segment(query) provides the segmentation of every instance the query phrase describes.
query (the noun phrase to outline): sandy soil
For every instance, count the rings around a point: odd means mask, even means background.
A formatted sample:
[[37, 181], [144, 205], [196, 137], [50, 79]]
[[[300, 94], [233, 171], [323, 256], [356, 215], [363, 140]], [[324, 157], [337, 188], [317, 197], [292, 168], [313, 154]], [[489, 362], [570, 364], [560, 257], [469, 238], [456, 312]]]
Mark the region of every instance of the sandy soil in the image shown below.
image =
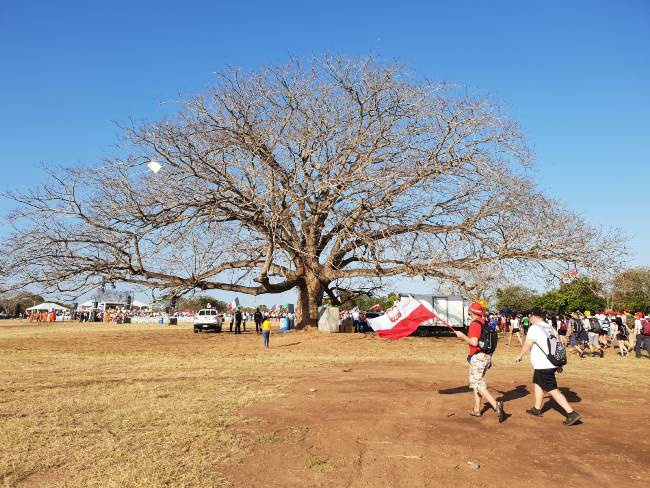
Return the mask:
[[0, 325], [0, 440], [7, 451], [0, 458], [0, 486], [102, 486], [389, 487], [647, 486], [650, 474], [650, 359], [619, 358], [611, 349], [605, 358], [571, 359], [566, 372], [559, 377], [560, 386], [585, 422], [568, 428], [562, 425], [563, 418], [549, 399], [542, 419], [524, 414], [532, 404], [529, 364], [513, 365], [516, 348], [499, 347], [487, 380], [492, 392], [504, 399], [510, 417], [501, 425], [490, 409], [480, 419], [468, 416], [473, 394], [468, 390], [464, 347], [452, 338], [410, 338], [392, 343], [357, 334], [323, 335], [314, 331], [272, 335], [270, 351], [265, 352], [256, 334], [194, 335], [188, 327], [59, 325], [53, 326]]
[[609, 486], [647, 486], [650, 475], [650, 427], [642, 418], [641, 411], [648, 411], [648, 392], [598, 383], [571, 381], [561, 388], [575, 409], [584, 416], [584, 423], [571, 427], [562, 426], [563, 418], [551, 400], [545, 404], [544, 418], [533, 418], [524, 413], [533, 401], [529, 386], [522, 380], [528, 375], [523, 371], [513, 380], [510, 368], [497, 368], [489, 374], [490, 384], [507, 403], [508, 420], [500, 425], [491, 409], [478, 419], [467, 415], [472, 401], [462, 366], [434, 366], [416, 363], [370, 362], [355, 365], [351, 368], [310, 371], [299, 375], [289, 394], [282, 399], [257, 404], [247, 409], [245, 414], [261, 420], [260, 426], [241, 431], [251, 438], [266, 434], [271, 441], [257, 444], [250, 455], [227, 472], [237, 487], [264, 486], [428, 487], [441, 486], [501, 487], [508, 486]]

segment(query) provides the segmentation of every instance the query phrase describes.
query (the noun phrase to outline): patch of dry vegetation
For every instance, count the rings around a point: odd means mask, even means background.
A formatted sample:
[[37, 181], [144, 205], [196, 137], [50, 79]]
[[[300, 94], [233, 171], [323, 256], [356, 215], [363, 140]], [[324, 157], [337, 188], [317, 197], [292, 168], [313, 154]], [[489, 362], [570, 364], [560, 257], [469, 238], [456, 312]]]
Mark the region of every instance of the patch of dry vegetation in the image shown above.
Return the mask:
[[[228, 486], [220, 474], [220, 466], [238, 462], [250, 448], [234, 428], [245, 420], [237, 414], [245, 405], [282, 395], [292, 380], [291, 371], [316, 367], [329, 368], [336, 374], [348, 364], [372, 361], [386, 365], [396, 361], [415, 361], [436, 364], [455, 364], [464, 368], [464, 346], [451, 338], [411, 338], [391, 343], [373, 337], [351, 334], [323, 335], [314, 331], [272, 335], [270, 352], [263, 351], [259, 335], [194, 335], [189, 327], [78, 325], [14, 325], [7, 323], [0, 326], [0, 436], [0, 482], [8, 486]], [[646, 389], [650, 382], [638, 372], [648, 367], [645, 361], [625, 360], [611, 354], [604, 359], [573, 360], [565, 375]], [[511, 364], [517, 349], [501, 346], [496, 357], [496, 366], [525, 372], [528, 366]]]

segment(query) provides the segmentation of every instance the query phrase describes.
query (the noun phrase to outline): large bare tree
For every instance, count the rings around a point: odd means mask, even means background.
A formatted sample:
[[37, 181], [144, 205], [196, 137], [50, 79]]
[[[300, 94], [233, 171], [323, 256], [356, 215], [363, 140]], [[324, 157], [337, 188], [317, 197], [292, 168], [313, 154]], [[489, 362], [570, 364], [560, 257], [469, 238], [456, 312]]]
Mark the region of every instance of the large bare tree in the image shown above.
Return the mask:
[[[90, 167], [51, 170], [48, 184], [10, 197], [21, 203], [12, 218], [22, 222], [4, 245], [5, 268], [12, 271], [11, 284], [33, 284], [46, 291], [80, 293], [103, 283], [130, 282], [179, 295], [190, 290], [224, 290], [255, 295], [298, 289], [297, 319], [300, 325], [314, 324], [324, 295], [336, 302], [340, 291], [382, 277], [419, 276], [451, 282], [471, 293], [484, 288], [486, 279], [506, 270], [562, 272], [568, 266], [600, 268], [619, 259], [621, 246], [616, 239], [591, 228], [582, 219], [540, 193], [528, 176], [529, 151], [517, 126], [487, 101], [452, 87], [420, 80], [406, 73], [399, 64], [381, 64], [372, 60], [323, 57], [304, 65], [299, 62], [251, 73], [230, 70], [218, 76], [217, 84], [205, 94], [182, 100], [180, 113], [168, 119], [126, 128], [125, 142], [114, 158]], [[156, 175], [145, 168], [153, 159], [163, 166]]]

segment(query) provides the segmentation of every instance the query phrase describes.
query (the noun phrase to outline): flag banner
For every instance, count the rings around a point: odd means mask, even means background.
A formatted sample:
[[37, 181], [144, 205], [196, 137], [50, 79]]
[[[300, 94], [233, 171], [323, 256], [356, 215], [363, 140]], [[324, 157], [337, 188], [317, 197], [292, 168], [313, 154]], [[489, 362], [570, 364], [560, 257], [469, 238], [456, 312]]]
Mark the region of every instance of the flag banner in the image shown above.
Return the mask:
[[372, 306], [370, 310], [374, 312], [378, 312], [381, 311], [381, 305], [377, 304], [373, 306]]
[[368, 319], [368, 323], [373, 330], [381, 337], [385, 339], [399, 339], [410, 335], [423, 323], [436, 317], [433, 312], [421, 302], [411, 297], [403, 297], [400, 301], [396, 303], [386, 311], [384, 315], [373, 319]]
[[229, 303], [227, 306], [228, 311], [233, 311], [240, 306], [238, 297], [237, 297], [232, 301], [234, 302]]

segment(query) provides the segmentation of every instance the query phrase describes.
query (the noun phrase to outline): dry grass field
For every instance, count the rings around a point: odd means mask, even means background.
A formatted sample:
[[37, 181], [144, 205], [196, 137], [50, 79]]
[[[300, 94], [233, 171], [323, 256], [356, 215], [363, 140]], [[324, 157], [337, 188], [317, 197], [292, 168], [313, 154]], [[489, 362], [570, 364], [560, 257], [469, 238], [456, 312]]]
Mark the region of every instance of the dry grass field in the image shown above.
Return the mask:
[[478, 420], [467, 415], [472, 402], [466, 379], [465, 348], [453, 338], [410, 338], [392, 343], [357, 334], [325, 335], [312, 330], [272, 335], [270, 352], [263, 351], [260, 337], [249, 331], [241, 336], [193, 334], [190, 326], [58, 324], [31, 325], [0, 321], [0, 486], [76, 486], [80, 487], [217, 486], [523, 486], [646, 486], [650, 477], [650, 360], [622, 359], [611, 350], [605, 358], [573, 359], [559, 381], [585, 422], [568, 429], [561, 424], [562, 418], [549, 403], [543, 419], [531, 418], [523, 412], [531, 405], [529, 363], [513, 365], [514, 351], [500, 344], [487, 384], [504, 399], [511, 417], [500, 426], [491, 411]]

